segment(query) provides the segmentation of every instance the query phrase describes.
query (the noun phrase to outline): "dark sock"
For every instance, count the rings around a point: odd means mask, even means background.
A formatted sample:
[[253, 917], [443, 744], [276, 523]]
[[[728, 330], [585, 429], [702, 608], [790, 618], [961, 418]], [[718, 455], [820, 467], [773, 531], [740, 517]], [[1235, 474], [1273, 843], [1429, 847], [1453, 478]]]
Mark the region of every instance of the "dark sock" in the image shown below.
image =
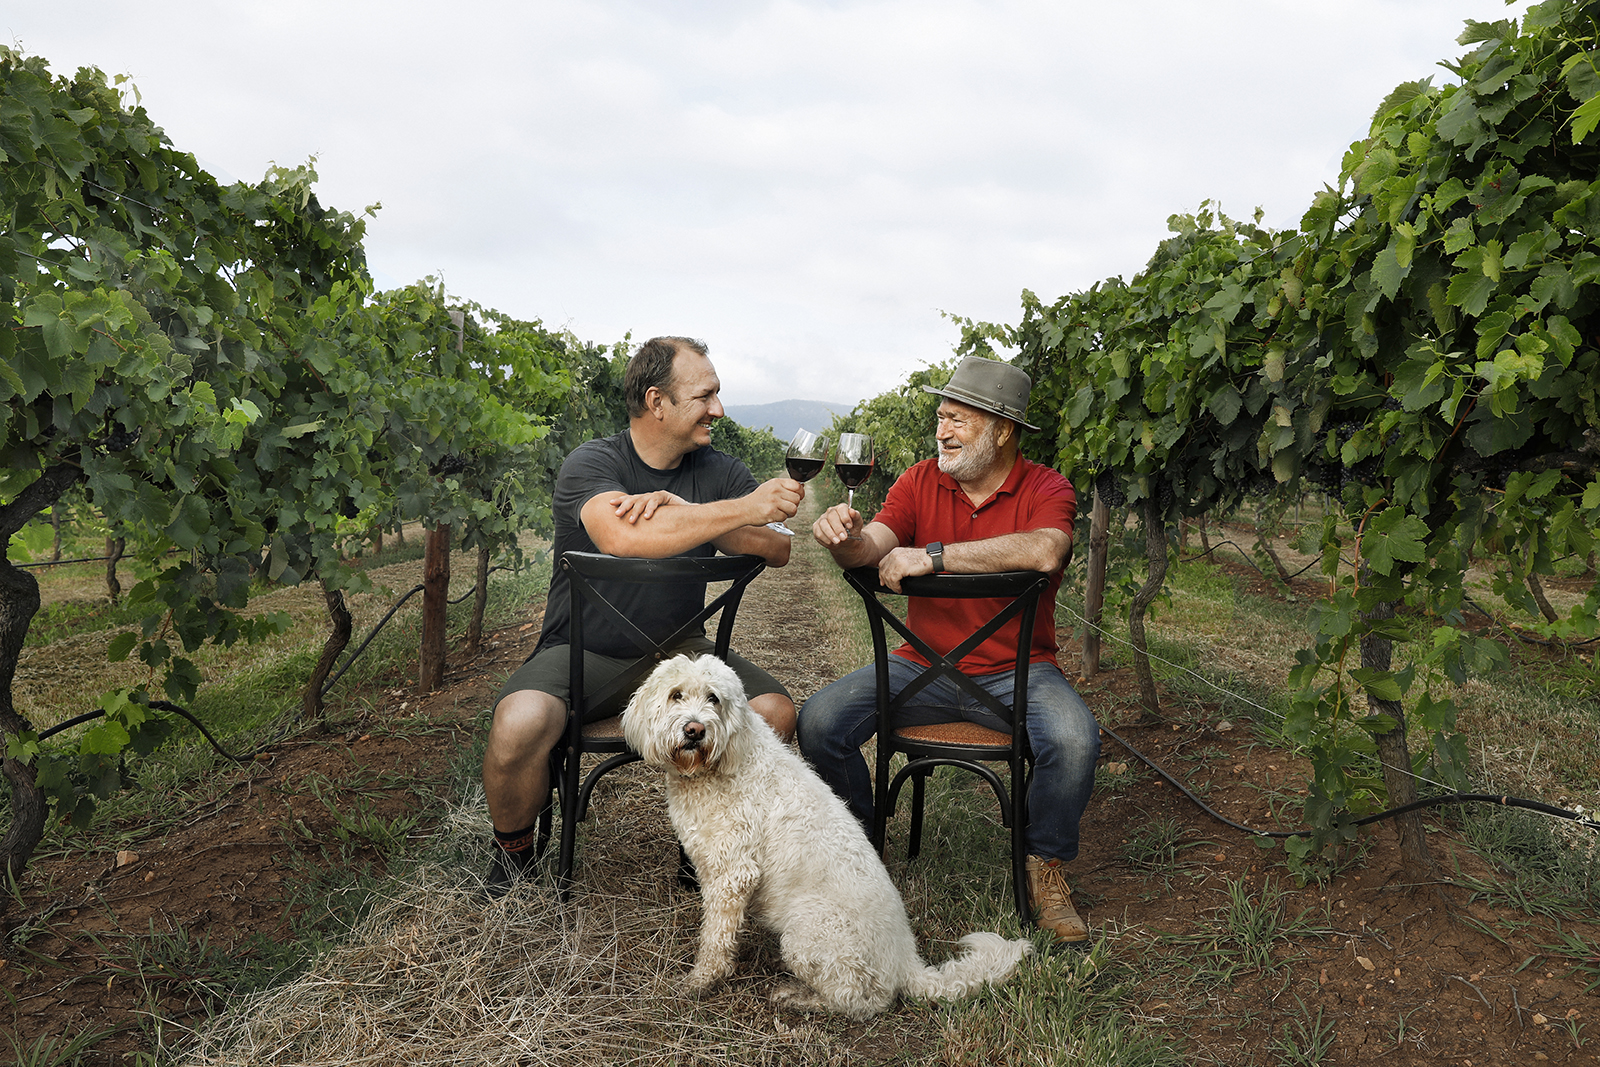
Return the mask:
[[495, 829], [494, 834], [495, 841], [499, 848], [509, 853], [516, 854], [524, 853], [533, 847], [537, 840], [539, 823], [535, 823], [519, 831], [507, 832]]

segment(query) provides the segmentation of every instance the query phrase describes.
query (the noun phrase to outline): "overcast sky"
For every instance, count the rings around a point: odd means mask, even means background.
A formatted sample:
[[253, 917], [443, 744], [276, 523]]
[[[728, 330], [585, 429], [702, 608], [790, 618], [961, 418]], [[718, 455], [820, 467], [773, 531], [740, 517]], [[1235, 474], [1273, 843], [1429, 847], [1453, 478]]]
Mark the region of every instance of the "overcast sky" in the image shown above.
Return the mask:
[[947, 358], [960, 332], [939, 313], [1014, 323], [1024, 287], [1047, 300], [1141, 268], [1166, 232], [1166, 218], [1212, 199], [1241, 219], [1261, 207], [1270, 226], [1293, 226], [1388, 91], [1406, 79], [1453, 80], [1436, 62], [1460, 55], [1463, 20], [1517, 17], [1528, 4], [1485, 0], [1169, 0], [982, 2], [975, 0], [578, 0], [430, 3], [24, 0], [0, 14], [0, 33], [65, 75], [85, 64], [132, 77], [154, 122], [222, 179], [259, 179], [270, 162], [294, 166], [316, 155], [321, 201], [349, 211], [382, 202], [365, 244], [381, 287], [440, 275], [451, 293], [600, 342], [677, 332], [707, 340], [729, 404], [800, 398], [850, 402], [894, 387], [919, 366]]

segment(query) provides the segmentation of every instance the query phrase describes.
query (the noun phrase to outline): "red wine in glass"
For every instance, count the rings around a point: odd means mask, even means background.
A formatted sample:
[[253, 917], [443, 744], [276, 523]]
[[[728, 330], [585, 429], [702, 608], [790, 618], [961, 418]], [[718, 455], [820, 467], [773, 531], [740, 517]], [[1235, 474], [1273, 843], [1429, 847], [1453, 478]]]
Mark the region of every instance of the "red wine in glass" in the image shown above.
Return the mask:
[[868, 479], [873, 467], [873, 463], [857, 464], [836, 463], [836, 471], [841, 481], [848, 488], [852, 490], [858, 487]]
[[[835, 460], [835, 470], [848, 491], [848, 507], [853, 510], [853, 493], [870, 475], [874, 462], [874, 450], [871, 436], [864, 434], [845, 433], [839, 435], [838, 448]], [[860, 539], [860, 533], [852, 533], [849, 539]]]
[[801, 482], [806, 482], [817, 476], [821, 471], [824, 465], [824, 460], [791, 456], [786, 458], [786, 468], [790, 477]]
[[[785, 458], [786, 470], [790, 477], [801, 482], [807, 482], [820, 473], [826, 461], [827, 448], [825, 439], [803, 429], [798, 429], [789, 446]], [[792, 536], [794, 532], [782, 523], [768, 524], [780, 532]]]

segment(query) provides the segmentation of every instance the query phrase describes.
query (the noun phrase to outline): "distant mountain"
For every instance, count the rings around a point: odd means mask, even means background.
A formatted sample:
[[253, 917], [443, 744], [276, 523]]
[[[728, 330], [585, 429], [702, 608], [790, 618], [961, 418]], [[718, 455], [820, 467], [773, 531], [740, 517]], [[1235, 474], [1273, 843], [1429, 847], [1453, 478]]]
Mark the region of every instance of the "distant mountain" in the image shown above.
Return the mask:
[[747, 405], [724, 405], [726, 415], [747, 428], [758, 429], [770, 427], [775, 437], [787, 443], [800, 427], [818, 433], [831, 425], [835, 414], [846, 415], [855, 407], [855, 403], [834, 403], [806, 400], [786, 400], [767, 404]]

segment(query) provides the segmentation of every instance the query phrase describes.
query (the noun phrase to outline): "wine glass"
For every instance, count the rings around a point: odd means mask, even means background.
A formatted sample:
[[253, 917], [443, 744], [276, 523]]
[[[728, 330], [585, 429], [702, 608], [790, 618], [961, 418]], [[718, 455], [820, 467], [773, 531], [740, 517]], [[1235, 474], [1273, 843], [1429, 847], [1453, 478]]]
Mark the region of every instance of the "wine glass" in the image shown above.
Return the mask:
[[[828, 453], [825, 439], [804, 429], [798, 429], [787, 450], [785, 460], [786, 470], [790, 477], [803, 483], [812, 479], [822, 470]], [[767, 524], [770, 528], [793, 537], [794, 532], [781, 522]]]
[[[841, 433], [838, 439], [838, 447], [835, 462], [835, 470], [848, 491], [848, 507], [853, 510], [853, 491], [869, 477], [874, 464], [874, 449], [871, 435], [852, 433]], [[860, 533], [852, 533], [849, 539], [860, 539]]]
[[790, 477], [801, 482], [807, 482], [821, 472], [828, 454], [826, 439], [800, 428], [790, 443], [786, 455], [786, 468]]

